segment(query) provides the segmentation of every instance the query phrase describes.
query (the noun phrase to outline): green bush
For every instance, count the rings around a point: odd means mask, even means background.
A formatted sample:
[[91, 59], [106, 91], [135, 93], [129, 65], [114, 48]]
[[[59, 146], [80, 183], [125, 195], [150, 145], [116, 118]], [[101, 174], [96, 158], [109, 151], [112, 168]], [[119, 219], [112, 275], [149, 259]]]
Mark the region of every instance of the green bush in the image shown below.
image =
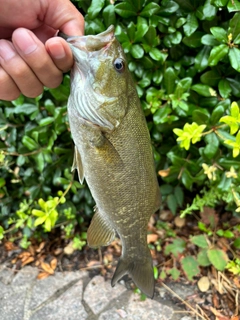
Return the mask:
[[[73, 2], [86, 18], [86, 34], [94, 34], [104, 31], [109, 25], [114, 24], [116, 28], [116, 36], [122, 44], [128, 59], [130, 69], [135, 79], [138, 92], [151, 134], [161, 190], [164, 202], [175, 215], [179, 208], [183, 209], [182, 215], [189, 214], [206, 206], [214, 207], [219, 204], [236, 213], [240, 211], [240, 184], [239, 171], [240, 133], [239, 129], [240, 117], [238, 102], [240, 95], [240, 50], [238, 46], [240, 42], [240, 2], [228, 0], [162, 0], [157, 1], [139, 0], [110, 1], [106, 0], [79, 0]], [[0, 235], [5, 231], [23, 229], [24, 238], [23, 245], [27, 246], [27, 238], [41, 230], [49, 232], [56, 224], [62, 226], [66, 236], [71, 237], [74, 233], [74, 228], [77, 223], [81, 225], [91, 217], [93, 202], [87, 187], [80, 185], [70, 172], [73, 150], [67, 117], [67, 100], [69, 92], [69, 75], [65, 75], [62, 85], [56, 89], [45, 89], [44, 94], [34, 100], [22, 96], [13, 102], [0, 101], [0, 211]]]

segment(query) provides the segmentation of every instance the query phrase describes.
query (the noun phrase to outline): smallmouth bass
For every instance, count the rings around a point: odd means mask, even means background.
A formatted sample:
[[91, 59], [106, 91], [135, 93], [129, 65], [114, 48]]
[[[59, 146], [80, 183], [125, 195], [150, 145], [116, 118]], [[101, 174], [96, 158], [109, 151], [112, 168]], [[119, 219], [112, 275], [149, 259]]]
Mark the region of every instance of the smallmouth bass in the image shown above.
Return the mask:
[[153, 297], [154, 291], [154, 280], [151, 255], [147, 243], [147, 226], [150, 216], [160, 207], [160, 194], [154, 165], [152, 147], [146, 122], [136, 90], [134, 82], [128, 69], [125, 55], [121, 46], [114, 36], [114, 27], [110, 26], [106, 31], [97, 35], [69, 37], [66, 39], [71, 48], [75, 60], [71, 73], [71, 91], [68, 102], [68, 114], [72, 136], [75, 144], [75, 149], [73, 169], [77, 169], [81, 184], [85, 178], [96, 204], [95, 212], [87, 233], [88, 245], [92, 247], [107, 246], [114, 240], [116, 232], [122, 241], [122, 254], [112, 279], [113, 286], [126, 274], [130, 275], [137, 286], [149, 297]]

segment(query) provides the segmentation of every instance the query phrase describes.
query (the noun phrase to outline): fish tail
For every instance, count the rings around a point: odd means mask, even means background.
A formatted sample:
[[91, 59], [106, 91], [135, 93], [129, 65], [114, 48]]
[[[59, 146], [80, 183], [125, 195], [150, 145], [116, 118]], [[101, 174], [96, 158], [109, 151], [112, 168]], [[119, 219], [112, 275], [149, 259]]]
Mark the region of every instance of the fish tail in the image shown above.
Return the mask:
[[111, 282], [111, 285], [114, 286], [123, 276], [127, 274], [132, 277], [132, 279], [138, 288], [146, 295], [151, 298], [153, 298], [154, 292], [154, 277], [153, 273], [152, 260], [149, 256], [149, 253], [147, 257], [147, 258], [144, 259], [140, 261], [135, 259], [130, 261], [128, 256], [127, 258], [121, 257], [119, 261]]

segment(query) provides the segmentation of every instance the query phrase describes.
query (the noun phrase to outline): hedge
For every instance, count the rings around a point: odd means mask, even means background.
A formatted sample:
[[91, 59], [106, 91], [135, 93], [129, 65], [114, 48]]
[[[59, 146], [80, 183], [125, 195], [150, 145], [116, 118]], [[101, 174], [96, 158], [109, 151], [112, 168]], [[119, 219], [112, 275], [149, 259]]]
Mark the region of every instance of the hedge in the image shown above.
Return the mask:
[[[178, 0], [172, 1], [126, 0], [122, 1], [106, 0], [81, 0], [72, 1], [85, 17], [85, 34], [96, 34], [103, 31], [111, 24], [115, 25], [117, 38], [121, 42], [128, 59], [129, 67], [136, 82], [137, 89], [148, 124], [153, 146], [163, 203], [175, 214], [181, 210], [182, 217], [206, 206], [226, 208], [237, 215], [240, 210], [240, 180], [239, 176], [240, 162], [240, 113], [238, 103], [240, 96], [240, 12], [240, 2], [235, 0]], [[62, 84], [56, 89], [45, 89], [44, 93], [34, 100], [23, 96], [12, 102], [0, 101], [0, 225], [0, 238], [6, 232], [23, 230], [22, 246], [28, 247], [28, 237], [49, 231], [60, 224], [67, 238], [72, 236], [76, 225], [82, 226], [82, 237], [92, 215], [93, 201], [86, 185], [81, 185], [71, 171], [73, 148], [67, 115], [67, 99], [69, 94], [70, 76], [66, 73]]]

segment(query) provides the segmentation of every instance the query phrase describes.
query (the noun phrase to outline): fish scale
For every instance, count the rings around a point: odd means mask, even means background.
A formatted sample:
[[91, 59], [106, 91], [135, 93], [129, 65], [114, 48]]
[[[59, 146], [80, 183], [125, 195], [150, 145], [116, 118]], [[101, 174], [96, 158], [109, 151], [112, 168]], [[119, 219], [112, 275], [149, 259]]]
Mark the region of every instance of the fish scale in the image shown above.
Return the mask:
[[85, 179], [96, 203], [95, 212], [87, 234], [88, 246], [97, 247], [110, 244], [118, 233], [122, 243], [122, 253], [112, 279], [112, 286], [125, 274], [129, 274], [137, 286], [148, 296], [152, 298], [154, 291], [154, 280], [151, 255], [147, 243], [147, 227], [150, 216], [160, 207], [160, 194], [154, 165], [152, 148], [148, 129], [134, 82], [128, 69], [125, 55], [121, 46], [114, 36], [114, 27], [110, 26], [105, 32], [95, 36], [69, 37], [67, 41], [71, 48], [75, 61], [71, 74], [71, 91], [68, 103], [68, 113], [71, 131], [75, 146], [75, 151], [73, 169], [77, 169], [81, 183]]

